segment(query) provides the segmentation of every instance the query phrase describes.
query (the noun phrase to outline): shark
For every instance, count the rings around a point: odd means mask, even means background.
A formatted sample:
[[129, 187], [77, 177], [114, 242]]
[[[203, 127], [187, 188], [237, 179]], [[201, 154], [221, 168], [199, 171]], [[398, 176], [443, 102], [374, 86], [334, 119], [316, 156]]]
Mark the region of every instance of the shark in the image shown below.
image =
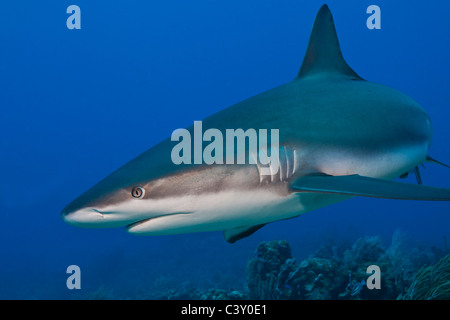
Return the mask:
[[[432, 140], [432, 122], [426, 111], [412, 98], [390, 87], [363, 79], [343, 59], [332, 15], [327, 5], [322, 5], [316, 16], [303, 62], [296, 78], [287, 83], [247, 99], [205, 118], [202, 123], [204, 129], [213, 128], [224, 132], [229, 128], [279, 129], [279, 147], [269, 151], [277, 153], [279, 161], [277, 170], [271, 170], [271, 163], [267, 164], [264, 171], [261, 163], [227, 164], [176, 164], [170, 159], [174, 143], [169, 137], [115, 171], [88, 190], [63, 209], [61, 214], [64, 221], [73, 226], [92, 228], [107, 228], [124, 227], [129, 234], [154, 236], [223, 230], [225, 240], [231, 243], [250, 235], [268, 223], [297, 217], [303, 214], [356, 196], [408, 200], [450, 201], [450, 189], [422, 185], [418, 168], [427, 161], [444, 165], [427, 154]], [[411, 172], [416, 173], [419, 184], [395, 181]], [[194, 134], [193, 126], [185, 129]]]

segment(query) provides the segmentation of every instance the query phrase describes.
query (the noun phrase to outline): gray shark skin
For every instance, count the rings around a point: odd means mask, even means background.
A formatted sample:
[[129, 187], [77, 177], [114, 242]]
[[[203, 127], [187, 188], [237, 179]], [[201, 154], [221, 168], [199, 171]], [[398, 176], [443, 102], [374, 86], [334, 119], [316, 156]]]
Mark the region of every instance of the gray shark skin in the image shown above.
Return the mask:
[[[418, 200], [450, 200], [450, 190], [389, 181], [412, 170], [425, 161], [438, 162], [427, 155], [432, 138], [432, 123], [426, 111], [411, 98], [392, 88], [364, 80], [349, 67], [342, 56], [331, 13], [325, 4], [317, 14], [304, 60], [297, 78], [285, 84], [238, 103], [203, 120], [203, 129], [216, 128], [223, 132], [227, 129], [279, 129], [279, 151], [280, 166], [276, 174], [262, 175], [260, 164], [185, 164], [175, 165], [171, 159], [171, 151], [176, 143], [168, 139], [161, 142], [114, 172], [68, 205], [62, 212], [63, 219], [71, 225], [90, 228], [111, 227], [126, 227], [128, 233], [142, 235], [160, 235], [223, 230], [226, 241], [233, 242], [249, 235], [267, 223], [295, 217], [312, 210], [357, 196]], [[139, 187], [139, 197], [132, 196]], [[194, 135], [192, 126], [187, 129]]]

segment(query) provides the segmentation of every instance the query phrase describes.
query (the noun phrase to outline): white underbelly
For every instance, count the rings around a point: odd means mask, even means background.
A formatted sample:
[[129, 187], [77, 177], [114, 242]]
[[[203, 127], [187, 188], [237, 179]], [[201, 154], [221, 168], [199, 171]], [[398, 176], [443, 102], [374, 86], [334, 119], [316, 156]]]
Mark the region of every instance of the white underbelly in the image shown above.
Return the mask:
[[293, 193], [287, 196], [283, 196], [266, 190], [236, 191], [229, 191], [217, 193], [206, 194], [200, 197], [186, 197], [183, 201], [192, 202], [186, 206], [196, 209], [191, 213], [170, 215], [153, 218], [136, 224], [128, 229], [129, 233], [144, 235], [163, 235], [210, 231], [228, 230], [241, 227], [258, 225], [291, 218], [315, 209], [350, 198], [346, 196], [310, 193]]
[[326, 156], [320, 159], [316, 165], [316, 170], [323, 173], [334, 176], [358, 174], [362, 176], [391, 180], [412, 169], [425, 161], [427, 153], [427, 144], [422, 145], [408, 146], [403, 148], [376, 154], [372, 154], [364, 157], [347, 153], [340, 150], [328, 150]]

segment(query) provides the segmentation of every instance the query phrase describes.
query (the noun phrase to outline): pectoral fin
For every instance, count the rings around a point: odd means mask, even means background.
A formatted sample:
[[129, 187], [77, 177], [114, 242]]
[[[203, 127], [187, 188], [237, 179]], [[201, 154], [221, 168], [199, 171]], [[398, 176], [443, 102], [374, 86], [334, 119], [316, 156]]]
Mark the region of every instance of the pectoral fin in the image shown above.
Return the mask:
[[385, 180], [355, 175], [339, 176], [319, 175], [303, 176], [296, 180], [292, 185], [292, 189], [296, 192], [307, 192], [324, 193], [381, 198], [409, 200], [449, 201], [450, 201], [450, 189], [439, 188]]

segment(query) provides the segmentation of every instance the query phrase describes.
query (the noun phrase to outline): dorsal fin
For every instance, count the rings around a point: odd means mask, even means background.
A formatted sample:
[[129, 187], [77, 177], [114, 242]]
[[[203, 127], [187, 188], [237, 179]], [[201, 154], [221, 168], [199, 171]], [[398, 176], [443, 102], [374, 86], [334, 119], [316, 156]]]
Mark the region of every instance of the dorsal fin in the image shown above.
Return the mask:
[[306, 77], [322, 73], [339, 74], [351, 77], [354, 79], [362, 80], [363, 79], [347, 65], [342, 55], [332, 15], [327, 5], [326, 4], [322, 6], [317, 14], [310, 37], [308, 47], [302, 65], [298, 74], [298, 78]]

